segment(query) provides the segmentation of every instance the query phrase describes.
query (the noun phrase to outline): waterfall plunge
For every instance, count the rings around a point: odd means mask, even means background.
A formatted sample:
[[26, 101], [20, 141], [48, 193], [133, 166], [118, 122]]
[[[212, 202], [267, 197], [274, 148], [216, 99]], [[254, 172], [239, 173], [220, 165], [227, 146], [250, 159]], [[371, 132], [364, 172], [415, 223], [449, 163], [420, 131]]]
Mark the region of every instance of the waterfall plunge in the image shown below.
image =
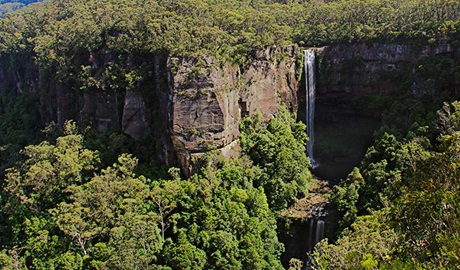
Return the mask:
[[[307, 228], [308, 232], [307, 237], [307, 253], [312, 253], [314, 249], [315, 245], [323, 239], [324, 239], [325, 233], [325, 221], [321, 219], [317, 219], [311, 218], [308, 222]], [[310, 268], [312, 267], [312, 263], [309, 256], [307, 255], [304, 266], [302, 269], [305, 270], [316, 268]]]
[[315, 237], [315, 244], [321, 241], [324, 237], [324, 232], [325, 222], [322, 220], [318, 220], [317, 223]]
[[324, 239], [325, 229], [325, 222], [324, 220], [311, 218], [308, 222], [307, 229], [308, 232], [307, 237], [307, 252], [312, 252], [314, 249], [315, 245], [323, 239]]
[[307, 132], [309, 139], [307, 143], [307, 153], [311, 163], [312, 168], [317, 168], [318, 164], [313, 156], [314, 134], [314, 123], [315, 101], [315, 90], [316, 86], [315, 69], [315, 54], [314, 50], [304, 50], [304, 67], [305, 73], [306, 95], [306, 116]]

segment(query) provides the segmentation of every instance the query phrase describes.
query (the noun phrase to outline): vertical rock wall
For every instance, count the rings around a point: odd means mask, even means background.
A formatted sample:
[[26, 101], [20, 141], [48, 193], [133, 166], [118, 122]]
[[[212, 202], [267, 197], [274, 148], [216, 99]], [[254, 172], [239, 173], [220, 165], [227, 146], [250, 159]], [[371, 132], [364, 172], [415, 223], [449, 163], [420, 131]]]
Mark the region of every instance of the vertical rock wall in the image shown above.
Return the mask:
[[[163, 55], [128, 55], [116, 58], [103, 49], [88, 54], [76, 64], [90, 68], [91, 79], [104, 86], [102, 75], [105, 68], [115, 63], [131, 71], [141, 66], [144, 76], [132, 89], [81, 89], [77, 82], [71, 80], [58, 82], [52, 79], [53, 74], [46, 75], [34, 64], [32, 56], [0, 55], [0, 91], [8, 89], [19, 94], [35, 93], [40, 96], [40, 109], [43, 125], [53, 121], [62, 125], [67, 119], [73, 119], [85, 124], [89, 124], [101, 131], [116, 127], [142, 144], [149, 137], [156, 143], [154, 156], [169, 166], [179, 166], [187, 176], [193, 172], [195, 158], [210, 149], [220, 149], [226, 157], [232, 156], [238, 151], [239, 123], [242, 118], [261, 112], [265, 121], [277, 115], [279, 101], [285, 104], [295, 113], [305, 98], [303, 91], [299, 91], [299, 76], [303, 68], [298, 60], [299, 49], [294, 46], [282, 48], [272, 47], [256, 52], [252, 61], [243, 69], [229, 63], [223, 63], [206, 54], [198, 58], [170, 57]], [[331, 46], [318, 49], [318, 80], [317, 95], [335, 95], [388, 94], [395, 91], [404, 91], [409, 95], [419, 97], [425, 94], [436, 95], [440, 89], [436, 81], [425, 79], [415, 71], [414, 64], [418, 59], [434, 59], [439, 56], [448, 56], [459, 61], [460, 51], [445, 40], [432, 46], [419, 46], [411, 44], [352, 44]], [[409, 86], [401, 89], [401, 80], [409, 81]]]
[[[362, 44], [348, 44], [323, 47], [318, 50], [322, 59], [319, 68], [318, 95], [351, 94], [359, 95], [362, 94], [381, 94], [385, 95], [393, 92], [397, 90], [402, 90], [417, 98], [425, 94], [436, 95], [439, 90], [435, 84], [427, 82], [426, 78], [417, 75], [416, 61], [424, 58], [431, 59], [441, 55], [447, 55], [453, 58], [456, 53], [456, 49], [446, 40], [441, 40], [439, 43], [428, 46], [424, 46], [416, 44], [398, 44], [384, 43]], [[404, 82], [410, 84], [410, 88], [402, 89], [400, 85]]]
[[235, 153], [239, 136], [239, 123], [242, 118], [260, 112], [265, 120], [275, 117], [278, 110], [279, 102], [284, 102], [293, 112], [297, 110], [297, 94], [298, 84], [296, 74], [295, 56], [296, 52], [295, 46], [283, 49], [271, 48], [258, 52], [253, 62], [242, 72], [239, 67], [225, 63], [220, 65], [213, 57], [205, 56], [199, 59], [193, 58], [169, 58], [168, 63], [168, 69], [170, 73], [170, 96], [169, 105], [172, 109], [169, 120], [173, 147], [184, 174], [190, 175], [196, 167], [194, 161], [201, 155], [211, 148], [220, 149], [225, 156], [229, 157]]
[[[128, 55], [118, 56], [112, 55], [104, 48], [83, 55], [75, 61], [75, 70], [87, 69], [87, 73], [81, 74], [82, 78], [73, 76], [55, 78], [52, 70], [43, 71], [34, 64], [33, 57], [2, 56], [0, 63], [0, 90], [8, 89], [18, 94], [32, 93], [40, 96], [40, 108], [42, 124], [54, 122], [61, 126], [69, 119], [78, 121], [82, 126], [89, 125], [100, 131], [106, 131], [112, 128], [119, 129], [141, 144], [152, 137], [156, 157], [169, 166], [179, 166], [185, 175], [190, 175], [197, 167], [194, 161], [209, 149], [220, 149], [226, 158], [238, 153], [239, 123], [243, 117], [252, 115], [259, 111], [265, 120], [272, 118], [277, 114], [279, 102], [283, 102], [293, 111], [297, 111], [296, 47], [291, 46], [286, 48], [273, 47], [259, 51], [254, 56], [254, 60], [243, 70], [229, 63], [222, 63], [210, 56], [204, 55], [198, 58], [168, 57], [164, 55]], [[122, 65], [128, 71], [141, 67], [144, 75], [135, 88], [123, 89], [110, 89], [112, 83], [104, 80], [106, 70]], [[93, 86], [88, 87], [79, 79], [93, 82]], [[116, 86], [126, 83], [121, 75]], [[10, 63], [10, 59], [24, 59], [19, 63]]]

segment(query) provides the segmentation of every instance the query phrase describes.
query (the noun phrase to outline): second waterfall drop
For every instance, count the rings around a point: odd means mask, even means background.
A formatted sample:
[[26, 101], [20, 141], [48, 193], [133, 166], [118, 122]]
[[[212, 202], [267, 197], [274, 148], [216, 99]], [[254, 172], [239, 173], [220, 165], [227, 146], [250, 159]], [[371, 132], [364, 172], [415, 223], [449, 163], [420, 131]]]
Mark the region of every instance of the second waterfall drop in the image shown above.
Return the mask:
[[310, 49], [304, 51], [304, 67], [305, 73], [306, 95], [306, 115], [307, 133], [309, 140], [307, 143], [307, 153], [311, 163], [313, 169], [319, 165], [316, 161], [313, 156], [314, 134], [314, 124], [315, 102], [316, 79], [315, 76], [315, 51]]

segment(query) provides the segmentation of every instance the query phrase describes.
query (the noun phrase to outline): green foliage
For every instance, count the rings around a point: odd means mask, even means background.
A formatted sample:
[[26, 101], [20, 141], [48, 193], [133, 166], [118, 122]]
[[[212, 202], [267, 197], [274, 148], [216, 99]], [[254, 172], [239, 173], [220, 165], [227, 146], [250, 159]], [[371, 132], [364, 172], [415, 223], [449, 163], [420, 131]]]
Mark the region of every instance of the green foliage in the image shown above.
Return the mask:
[[37, 213], [49, 208], [66, 197], [66, 188], [73, 184], [83, 183], [95, 168], [98, 161], [98, 157], [97, 153], [83, 148], [83, 137], [76, 133], [76, 127], [74, 122], [68, 122], [66, 125], [66, 135], [57, 139], [55, 146], [47, 142], [43, 142], [38, 145], [27, 146], [22, 152], [27, 158], [20, 168], [12, 168], [7, 171], [5, 190], [11, 195], [14, 202], [26, 205], [32, 211]]
[[[37, 64], [45, 70], [55, 70], [55, 79], [62, 80], [71, 75], [73, 79], [79, 80], [82, 88], [106, 85], [111, 89], [128, 85], [139, 71], [126, 69], [127, 65], [117, 66], [116, 60], [126, 59], [127, 54], [167, 52], [177, 56], [191, 56], [205, 52], [241, 64], [245, 62], [249, 52], [275, 44], [283, 45], [290, 41], [291, 30], [290, 13], [285, 8], [289, 5], [259, 3], [255, 8], [250, 1], [209, 1], [205, 0], [187, 1], [125, 1], [121, 3], [109, 0], [103, 1], [47, 1], [40, 7], [27, 8], [3, 20], [0, 35], [5, 42], [0, 51], [7, 52], [24, 49], [36, 54]], [[93, 58], [95, 52], [112, 56], [102, 60]], [[91, 68], [95, 64], [101, 65], [96, 75]], [[33, 12], [38, 21], [29, 15]]]
[[206, 253], [193, 245], [188, 241], [186, 236], [183, 232], [179, 232], [177, 243], [173, 244], [172, 242], [168, 241], [165, 246], [166, 260], [167, 264], [172, 265], [174, 269], [204, 269], [206, 261]]
[[406, 1], [354, 0], [341, 0], [337, 1], [328, 1], [324, 3], [317, 1], [310, 1], [306, 2], [303, 16], [304, 20], [302, 24], [296, 26], [294, 32], [296, 36], [295, 40], [310, 45], [318, 45], [334, 43], [355, 42], [359, 41], [419, 39], [425, 43], [451, 35], [458, 35], [459, 26], [457, 18], [458, 14], [458, 1], [441, 1], [431, 0], [427, 1], [415, 0]]
[[304, 262], [301, 260], [293, 258], [289, 262], [289, 270], [301, 270], [303, 266]]
[[438, 121], [437, 123], [437, 127], [441, 134], [450, 135], [459, 130], [460, 130], [460, 102], [455, 101], [450, 104], [444, 102], [443, 108], [437, 112]]
[[438, 149], [427, 158], [416, 158], [417, 169], [408, 175], [408, 182], [394, 207], [396, 224], [405, 237], [402, 252], [403, 256], [409, 256], [414, 257], [423, 262], [428, 261], [436, 265], [440, 265], [450, 268], [458, 264], [460, 258], [458, 253], [459, 239], [458, 233], [459, 227], [458, 199], [460, 195], [458, 188], [458, 170], [459, 130], [449, 134], [439, 136], [440, 144]]
[[[137, 87], [149, 69], [133, 65], [132, 55], [148, 55], [164, 53], [174, 56], [192, 56], [210, 54], [221, 60], [228, 61], [244, 66], [257, 50], [273, 45], [286, 45], [294, 41], [298, 44], [310, 46], [325, 44], [379, 40], [416, 39], [432, 43], [439, 39], [451, 37], [455, 39], [460, 31], [458, 0], [442, 1], [433, 0], [389, 1], [366, 0], [316, 1], [214, 1], [210, 0], [178, 1], [145, 1], [133, 0], [120, 2], [112, 0], [96, 1], [59, 1], [46, 1], [40, 5], [32, 5], [4, 16], [0, 21], [0, 53], [29, 54], [33, 56], [43, 75], [47, 78], [83, 89], [95, 89], [113, 90]], [[451, 63], [440, 61], [437, 67], [440, 71]], [[443, 78], [449, 78], [447, 73], [443, 73]], [[8, 55], [13, 58], [18, 56]]]
[[[167, 259], [168, 265], [174, 269], [190, 268], [194, 264], [197, 268], [212, 269], [219, 269], [223, 268], [232, 269], [282, 269], [279, 259], [283, 246], [277, 241], [275, 217], [268, 207], [267, 199], [263, 191], [252, 186], [253, 176], [257, 177], [259, 173], [252, 167], [247, 159], [220, 161], [204, 169], [202, 176], [196, 174], [188, 181], [175, 181], [170, 184], [164, 183], [163, 189], [167, 188], [170, 192], [159, 192], [155, 194], [167, 194], [174, 190], [175, 196], [175, 203], [168, 200], [162, 201], [163, 209], [169, 209], [169, 223], [175, 236], [165, 242], [165, 248], [168, 252]], [[187, 235], [186, 239], [181, 235]]]
[[285, 107], [281, 106], [277, 118], [270, 119], [266, 124], [261, 122], [260, 116], [244, 119], [241, 124], [241, 136], [240, 143], [243, 151], [253, 160], [254, 164], [260, 166], [263, 170], [263, 175], [253, 184], [263, 187], [268, 199], [271, 208], [278, 210], [284, 209], [293, 203], [297, 197], [298, 198], [307, 192], [307, 186], [308, 182], [311, 178], [311, 174], [308, 169], [310, 165], [308, 158], [305, 153], [305, 147], [307, 139], [305, 131], [305, 125], [301, 123], [296, 123]]
[[[382, 269], [451, 269], [458, 266], [460, 256], [458, 252], [460, 244], [458, 232], [460, 228], [459, 203], [460, 194], [458, 189], [460, 140], [459, 117], [460, 106], [458, 102], [444, 105], [437, 113], [437, 120], [431, 124], [432, 135], [427, 132], [427, 128], [415, 126], [414, 131], [409, 131], [404, 139], [398, 140], [395, 136], [385, 133], [368, 152], [363, 165], [361, 182], [365, 184], [357, 190], [355, 182], [343, 183], [344, 186], [334, 187], [332, 199], [339, 211], [345, 209], [349, 211], [343, 215], [342, 223], [349, 221], [347, 216], [357, 205], [358, 213], [366, 213], [371, 209], [382, 208], [378, 211], [369, 211], [373, 217], [378, 213], [385, 213], [378, 225], [362, 221], [368, 216], [358, 216], [350, 228], [358, 234], [356, 235], [345, 229], [335, 245], [321, 244], [313, 257], [322, 268], [371, 269], [378, 267]], [[354, 249], [360, 246], [352, 241], [369, 234], [375, 243], [360, 239], [360, 242], [374, 243], [358, 252]], [[374, 232], [370, 232], [374, 227], [378, 229]], [[357, 192], [359, 199], [356, 205]], [[354, 247], [350, 248], [350, 240]], [[379, 249], [371, 247], [376, 245]], [[367, 232], [359, 232], [360, 229]]]
[[57, 137], [54, 143], [46, 142], [28, 146], [23, 151], [27, 158], [16, 168], [9, 169], [6, 178], [1, 213], [6, 219], [1, 222], [2, 244], [0, 255], [0, 267], [11, 270], [17, 267], [37, 269], [273, 269], [283, 269], [279, 260], [283, 247], [277, 240], [275, 215], [270, 209], [263, 189], [252, 185], [264, 175], [261, 169], [253, 165], [247, 157], [226, 161], [213, 156], [209, 157], [209, 165], [189, 180], [181, 180], [175, 169], [170, 170], [173, 180], [150, 180], [134, 173], [138, 160], [129, 154], [121, 154], [116, 163], [104, 169], [99, 169], [98, 153], [84, 148], [83, 137], [73, 122], [67, 122], [65, 136]]
[[[9, 167], [1, 197], [1, 241], [0, 264], [1, 268], [64, 269], [197, 269], [280, 269], [278, 258], [283, 249], [276, 236], [275, 212], [285, 208], [305, 193], [310, 177], [308, 159], [305, 154], [305, 126], [294, 122], [285, 108], [281, 108], [278, 116], [264, 124], [257, 117], [245, 119], [241, 127], [241, 145], [245, 155], [240, 160], [224, 161], [212, 157], [203, 172], [183, 181], [176, 174], [174, 180], [150, 180], [135, 174], [137, 159], [121, 152], [133, 150], [125, 138], [115, 133], [93, 138], [85, 145], [75, 126], [69, 123], [66, 134], [51, 142], [27, 146], [22, 152], [25, 160], [21, 162], [18, 150], [38, 133], [37, 111], [33, 110], [36, 97], [10, 97], [7, 91], [1, 91], [0, 122], [1, 165]], [[152, 55], [191, 56], [210, 54], [221, 60], [244, 66], [258, 49], [295, 42], [301, 45], [316, 45], [359, 41], [416, 39], [425, 44], [434, 44], [442, 38], [459, 39], [459, 0], [440, 1], [431, 0], [389, 1], [367, 0], [311, 1], [216, 1], [212, 0], [174, 1], [105, 0], [76, 1], [56, 0], [10, 12], [0, 19], [0, 55], [9, 68], [22, 65], [25, 59], [34, 59], [43, 83], [38, 88], [45, 91], [49, 81], [82, 90], [122, 91], [129, 90], [154, 91], [145, 83], [154, 77]], [[336, 245], [319, 244], [322, 252], [314, 255], [318, 264], [326, 268], [372, 269], [377, 267], [398, 269], [436, 266], [449, 268], [458, 265], [459, 238], [457, 165], [459, 104], [446, 105], [440, 114], [426, 114], [433, 108], [419, 101], [401, 100], [390, 104], [381, 97], [376, 102], [380, 108], [390, 107], [391, 112], [384, 115], [384, 125], [374, 147], [369, 149], [360, 170], [354, 170], [344, 185], [334, 187], [332, 199], [342, 217], [341, 226], [346, 228]], [[438, 56], [432, 64], [421, 58], [408, 76], [422, 76], [429, 85], [436, 79], [442, 92], [458, 89], [458, 66], [451, 58]], [[141, 171], [154, 175], [157, 168], [144, 163]], [[99, 155], [104, 163], [116, 163], [100, 170]], [[439, 118], [436, 128], [427, 126], [435, 117]], [[391, 221], [385, 213], [389, 208], [392, 212]], [[403, 239], [390, 251], [397, 238]], [[349, 62], [350, 66], [356, 67], [361, 63]], [[101, 155], [85, 147], [99, 150]]]
[[[158, 217], [148, 202], [150, 190], [145, 177], [136, 177], [133, 172], [137, 164], [137, 160], [128, 155], [121, 155], [116, 164], [94, 175], [93, 172], [97, 170], [98, 160], [97, 153], [83, 148], [83, 137], [77, 133], [77, 129], [73, 121], [66, 124], [66, 135], [56, 139], [55, 145], [45, 142], [38, 145], [32, 145], [25, 148], [24, 153], [28, 157], [21, 167], [9, 170], [6, 179], [5, 191], [9, 195], [6, 206], [3, 211], [10, 216], [8, 224], [13, 235], [9, 240], [11, 249], [4, 249], [4, 254], [11, 256], [5, 262], [24, 259], [28, 266], [41, 269], [65, 268], [70, 269], [82, 269], [84, 265], [90, 264], [94, 266], [124, 269], [146, 269], [162, 247], [160, 230], [157, 224]], [[19, 244], [20, 253], [13, 248]]]
[[335, 244], [328, 244], [326, 240], [321, 241], [316, 247], [311, 259], [318, 265], [319, 269], [376, 269], [380, 263], [389, 259], [393, 247], [398, 239], [398, 235], [395, 232], [389, 225], [388, 208], [373, 212], [369, 215], [358, 217], [349, 229], [344, 230], [341, 236]]
[[460, 75], [459, 76], [460, 67], [456, 61], [452, 58], [446, 55], [438, 55], [437, 57], [429, 59], [425, 57], [420, 59], [414, 63], [416, 75], [424, 79], [426, 83], [431, 83], [435, 82], [440, 89], [440, 91], [450, 91], [455, 89], [459, 89]]
[[343, 229], [349, 226], [353, 223], [357, 216], [358, 212], [357, 206], [359, 197], [359, 192], [361, 188], [364, 183], [364, 180], [358, 168], [354, 168], [352, 172], [348, 176], [345, 182], [339, 185], [334, 186], [332, 190], [330, 199], [331, 203], [333, 209], [337, 211], [339, 215], [339, 232]]
[[434, 124], [431, 124], [434, 118], [435, 113], [432, 112], [438, 102], [429, 101], [427, 102], [405, 98], [403, 99], [398, 99], [389, 104], [385, 101], [387, 108], [383, 113], [382, 122], [382, 126], [377, 135], [373, 146], [368, 149], [360, 166], [360, 170], [365, 180], [365, 183], [362, 188], [360, 198], [358, 205], [358, 212], [365, 213], [370, 209], [378, 209], [383, 206], [381, 196], [392, 200], [400, 195], [400, 187], [406, 179], [405, 174], [410, 171], [416, 169], [415, 157], [425, 158], [430, 155], [428, 151], [432, 148], [431, 138], [433, 138]]
[[19, 149], [27, 145], [27, 143], [34, 142], [39, 138], [39, 113], [35, 105], [38, 101], [35, 95], [14, 96], [11, 92], [4, 90], [6, 91], [0, 91], [0, 165], [0, 175], [3, 175], [4, 171], [7, 167], [10, 167], [21, 158], [18, 155]]
[[83, 255], [90, 255], [91, 245], [86, 246], [92, 239], [99, 240], [109, 237], [108, 247], [112, 248], [106, 265], [111, 268], [136, 269], [145, 269], [161, 248], [159, 229], [156, 225], [157, 217], [145, 204], [149, 195], [149, 187], [145, 184], [146, 179], [142, 177], [135, 177], [133, 171], [138, 161], [127, 155], [120, 155], [118, 163], [101, 171], [101, 175], [96, 175], [88, 182], [82, 185], [70, 185], [67, 191], [71, 194], [69, 203], [65, 202], [60, 203], [57, 208], [50, 210], [59, 229], [77, 245]]
[[89, 126], [85, 131], [85, 139], [84, 146], [89, 149], [92, 149], [98, 152], [101, 160], [101, 164], [113, 164], [122, 153], [130, 153], [134, 152], [134, 141], [120, 131], [113, 129], [109, 130], [105, 132], [98, 132]]

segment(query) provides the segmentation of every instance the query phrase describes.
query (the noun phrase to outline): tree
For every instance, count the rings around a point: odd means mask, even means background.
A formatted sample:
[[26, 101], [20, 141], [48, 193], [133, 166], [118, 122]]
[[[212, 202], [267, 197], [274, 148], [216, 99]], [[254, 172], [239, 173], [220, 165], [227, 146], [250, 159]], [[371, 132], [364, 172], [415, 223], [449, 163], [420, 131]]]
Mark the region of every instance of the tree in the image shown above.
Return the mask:
[[310, 163], [305, 153], [305, 148], [307, 137], [305, 130], [305, 126], [301, 123], [296, 123], [285, 107], [281, 106], [278, 113], [278, 117], [271, 119], [266, 124], [261, 122], [260, 116], [244, 119], [241, 124], [241, 146], [243, 151], [253, 160], [254, 164], [259, 166], [264, 170], [264, 175], [253, 184], [257, 187], [259, 186], [263, 187], [271, 208], [277, 210], [283, 209], [294, 202], [294, 200], [307, 192], [307, 188], [308, 182], [311, 178], [311, 174], [308, 169]]
[[70, 194], [70, 202], [61, 202], [57, 208], [50, 210], [57, 225], [67, 237], [74, 240], [80, 248], [83, 255], [90, 255], [87, 243], [93, 239], [93, 243], [109, 241], [105, 243], [111, 251], [106, 262], [107, 266], [122, 269], [144, 269], [153, 262], [162, 246], [158, 224], [159, 217], [151, 210], [151, 205], [148, 201], [150, 190], [144, 177], [135, 177], [133, 171], [138, 161], [128, 154], [122, 154], [118, 159], [117, 163], [96, 175], [88, 182], [82, 185], [74, 185], [68, 188]]
[[381, 210], [373, 212], [369, 215], [358, 217], [349, 229], [345, 229], [340, 237], [335, 244], [328, 244], [326, 239], [316, 245], [315, 250], [311, 256], [312, 262], [321, 269], [376, 269], [380, 263], [388, 259], [392, 252], [393, 246], [397, 243], [398, 237], [394, 230], [389, 225], [389, 207]]
[[[320, 244], [318, 252], [313, 256], [322, 268], [336, 268], [369, 269], [378, 267], [382, 269], [423, 269], [427, 268], [440, 269], [457, 267], [459, 260], [460, 237], [458, 233], [460, 228], [459, 201], [460, 194], [458, 181], [460, 174], [459, 170], [460, 134], [458, 122], [460, 106], [455, 102], [451, 104], [445, 104], [442, 110], [438, 111], [438, 119], [432, 125], [437, 127], [436, 142], [430, 142], [425, 131], [420, 133], [408, 132], [406, 138], [400, 141], [390, 134], [385, 134], [367, 153], [363, 176], [366, 183], [360, 188], [359, 199], [368, 197], [374, 200], [379, 199], [382, 208], [378, 211], [371, 211], [370, 215], [358, 216], [349, 229], [345, 229], [335, 245]], [[335, 188], [333, 197], [339, 208], [348, 208], [349, 201], [355, 202], [355, 192], [348, 194], [348, 190], [354, 191], [352, 183], [347, 186]], [[379, 190], [369, 191], [373, 184], [378, 184]], [[357, 238], [364, 246], [354, 242]], [[378, 224], [371, 220], [378, 217]], [[369, 237], [373, 239], [361, 239]]]
[[394, 217], [398, 228], [405, 237], [401, 244], [404, 248], [402, 252], [402, 258], [412, 257], [421, 262], [429, 262], [435, 265], [449, 268], [458, 265], [460, 256], [458, 249], [460, 245], [460, 236], [458, 232], [460, 228], [459, 198], [460, 198], [459, 180], [460, 173], [458, 169], [460, 162], [458, 155], [460, 151], [460, 131], [451, 131], [446, 135], [442, 135], [438, 138], [441, 143], [438, 151], [427, 158], [417, 159], [417, 169], [409, 174], [407, 185], [403, 187], [401, 195], [394, 206]]
[[331, 208], [338, 212], [339, 216], [339, 232], [343, 229], [351, 225], [355, 220], [357, 216], [358, 212], [357, 206], [361, 188], [364, 183], [364, 179], [361, 174], [358, 168], [354, 168], [352, 172], [348, 176], [345, 182], [339, 185], [334, 186], [331, 192], [331, 197], [330, 199], [332, 207]]
[[38, 145], [27, 146], [24, 151], [27, 158], [18, 168], [10, 169], [6, 177], [5, 190], [7, 195], [7, 206], [3, 210], [7, 215], [7, 228], [12, 234], [8, 244], [2, 252], [2, 265], [6, 267], [23, 264], [32, 267], [42, 269], [64, 268], [71, 269], [82, 269], [84, 265], [124, 269], [146, 269], [155, 265], [157, 253], [161, 250], [163, 243], [158, 225], [159, 217], [153, 210], [153, 206], [149, 199], [150, 193], [149, 180], [142, 176], [136, 177], [134, 171], [138, 160], [127, 154], [120, 155], [117, 164], [97, 172], [98, 156], [96, 152], [83, 148], [83, 136], [78, 134], [76, 126], [73, 122], [67, 122], [65, 135], [57, 138], [55, 144], [43, 142]]
[[10, 194], [10, 201], [9, 205], [13, 208], [13, 204], [23, 204], [30, 210], [35, 213], [48, 210], [67, 197], [66, 190], [69, 186], [87, 181], [99, 160], [97, 152], [83, 148], [83, 136], [78, 134], [76, 126], [74, 122], [67, 122], [65, 129], [65, 136], [59, 137], [55, 146], [46, 141], [36, 145], [27, 146], [22, 152], [26, 157], [26, 161], [18, 168], [12, 168], [7, 170], [5, 190]]
[[[210, 157], [208, 164], [201, 174], [194, 175], [188, 180], [165, 182], [159, 188], [165, 188], [164, 192], [156, 192], [157, 196], [164, 196], [161, 202], [167, 202], [166, 198], [172, 198], [174, 202], [164, 205], [176, 205], [166, 217], [170, 229], [166, 231], [164, 250], [164, 257], [167, 265], [174, 269], [191, 268], [219, 269], [223, 268], [232, 269], [281, 269], [279, 258], [283, 246], [277, 241], [275, 216], [269, 209], [266, 196], [261, 188], [255, 188], [250, 184], [254, 182], [252, 177], [258, 175], [247, 158], [227, 161], [216, 157]], [[171, 197], [173, 189], [175, 196]]]

